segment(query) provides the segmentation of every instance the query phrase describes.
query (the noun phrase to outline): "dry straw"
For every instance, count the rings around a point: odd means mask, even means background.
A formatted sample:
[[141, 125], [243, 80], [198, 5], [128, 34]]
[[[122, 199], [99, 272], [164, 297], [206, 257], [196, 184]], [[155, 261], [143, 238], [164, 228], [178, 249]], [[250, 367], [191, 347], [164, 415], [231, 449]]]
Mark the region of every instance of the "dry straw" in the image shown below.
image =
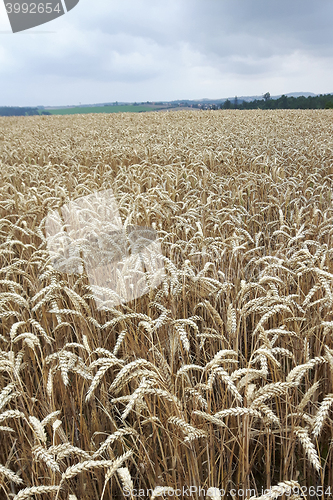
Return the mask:
[[[333, 294], [332, 168], [333, 126], [331, 110], [237, 110], [191, 111], [173, 113], [105, 114], [0, 118], [0, 455], [1, 495], [5, 498], [85, 498], [103, 500], [119, 497], [125, 487], [148, 491], [150, 498], [162, 497], [186, 485], [217, 485], [231, 496], [232, 489], [252, 490], [262, 499], [277, 498], [297, 484], [325, 488], [333, 483], [332, 424], [333, 365], [332, 316]], [[127, 237], [133, 225], [154, 229], [161, 247], [165, 278], [156, 288], [125, 304], [99, 309], [81, 256], [98, 244], [102, 264], [120, 258], [117, 278], [121, 294], [133, 278], [121, 261], [122, 247], [115, 248], [117, 233], [105, 234], [105, 228], [97, 227], [101, 208], [87, 204], [84, 213], [87, 236], [80, 240], [80, 252], [64, 241], [70, 236], [67, 226], [60, 255], [49, 255], [46, 237], [47, 216], [70, 202], [112, 189]], [[145, 275], [150, 284], [154, 278], [146, 261]], [[219, 499], [219, 492], [211, 486], [209, 498]], [[104, 286], [105, 300], [113, 294]], [[300, 498], [295, 489], [290, 498]], [[59, 268], [68, 259], [68, 268]], [[262, 498], [261, 489], [270, 490]]]

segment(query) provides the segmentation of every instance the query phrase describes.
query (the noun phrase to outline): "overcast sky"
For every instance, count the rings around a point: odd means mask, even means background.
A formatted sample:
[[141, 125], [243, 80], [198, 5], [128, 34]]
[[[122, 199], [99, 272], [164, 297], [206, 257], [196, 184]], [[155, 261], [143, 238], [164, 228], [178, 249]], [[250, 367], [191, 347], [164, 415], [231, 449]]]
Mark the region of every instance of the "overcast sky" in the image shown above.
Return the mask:
[[305, 91], [317, 93], [333, 93], [333, 0], [81, 0], [77, 6], [63, 16], [46, 24], [21, 33], [11, 34], [4, 3], [0, 0], [0, 105], [53, 105], [123, 101], [135, 102], [182, 99], [217, 98], [250, 95], [260, 95], [268, 91], [273, 95], [291, 92]]

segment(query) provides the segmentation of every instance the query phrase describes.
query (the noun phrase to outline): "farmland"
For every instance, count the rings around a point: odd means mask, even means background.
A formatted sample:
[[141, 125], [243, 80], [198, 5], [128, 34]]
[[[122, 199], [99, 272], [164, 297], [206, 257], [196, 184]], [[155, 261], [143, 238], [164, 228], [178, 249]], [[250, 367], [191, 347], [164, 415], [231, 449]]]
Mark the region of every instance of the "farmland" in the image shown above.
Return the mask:
[[166, 108], [162, 105], [136, 105], [130, 104], [128, 105], [115, 105], [93, 106], [82, 106], [59, 108], [46, 108], [52, 115], [65, 115], [80, 114], [113, 113], [120, 113], [125, 112], [138, 113], [157, 110]]
[[[220, 488], [229, 500], [239, 497], [231, 491], [252, 489], [248, 497], [272, 498], [261, 491], [277, 487], [295, 500], [304, 497], [329, 498], [333, 483], [333, 125], [333, 111], [329, 110], [218, 111], [134, 114], [130, 113], [0, 118], [0, 498], [21, 500], [31, 498], [106, 500], [125, 497], [136, 498], [140, 489], [153, 499], [185, 487]], [[104, 309], [98, 308], [87, 273], [59, 271], [50, 256], [45, 227], [48, 215], [74, 200], [111, 189], [124, 225], [154, 227], [161, 247], [165, 276], [162, 283], [129, 302]], [[222, 493], [210, 489], [211, 500], [220, 499]]]

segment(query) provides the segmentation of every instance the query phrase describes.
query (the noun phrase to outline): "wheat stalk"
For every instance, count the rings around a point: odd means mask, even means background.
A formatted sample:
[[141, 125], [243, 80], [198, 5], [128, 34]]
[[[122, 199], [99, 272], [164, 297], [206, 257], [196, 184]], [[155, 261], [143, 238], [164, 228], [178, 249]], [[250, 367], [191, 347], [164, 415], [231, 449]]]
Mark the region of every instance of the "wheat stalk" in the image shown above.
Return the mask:
[[296, 428], [295, 433], [300, 440], [301, 443], [307, 455], [310, 462], [317, 471], [319, 472], [321, 468], [321, 466], [317, 452], [311, 440], [307, 429], [301, 428]]
[[327, 419], [331, 405], [333, 404], [333, 394], [329, 394], [327, 395], [326, 395], [322, 402], [314, 419], [314, 421], [312, 433], [314, 437], [314, 438], [318, 438], [321, 432], [326, 419]]
[[41, 495], [45, 493], [50, 494], [55, 493], [57, 492], [59, 487], [57, 486], [39, 486], [35, 487], [32, 487], [26, 488], [22, 490], [16, 495], [15, 494], [14, 500], [25, 500], [30, 498], [34, 496], [35, 495]]

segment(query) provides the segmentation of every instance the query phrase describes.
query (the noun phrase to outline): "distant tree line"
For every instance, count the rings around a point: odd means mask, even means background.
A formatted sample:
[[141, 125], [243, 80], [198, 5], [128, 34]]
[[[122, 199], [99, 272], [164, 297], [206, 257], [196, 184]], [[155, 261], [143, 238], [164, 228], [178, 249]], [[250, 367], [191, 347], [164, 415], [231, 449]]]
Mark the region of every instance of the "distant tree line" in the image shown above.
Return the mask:
[[29, 107], [0, 107], [0, 116], [28, 116], [41, 115], [39, 114], [46, 115], [50, 115], [51, 113], [47, 111], [41, 111], [37, 108]]
[[[333, 95], [329, 94], [314, 96], [308, 96], [290, 97], [283, 95], [277, 99], [271, 99], [269, 92], [263, 95], [263, 99], [258, 99], [248, 102], [245, 101], [239, 102], [236, 96], [232, 101], [228, 99], [220, 105], [220, 109], [328, 109], [333, 108]], [[214, 109], [218, 109], [216, 105]]]

